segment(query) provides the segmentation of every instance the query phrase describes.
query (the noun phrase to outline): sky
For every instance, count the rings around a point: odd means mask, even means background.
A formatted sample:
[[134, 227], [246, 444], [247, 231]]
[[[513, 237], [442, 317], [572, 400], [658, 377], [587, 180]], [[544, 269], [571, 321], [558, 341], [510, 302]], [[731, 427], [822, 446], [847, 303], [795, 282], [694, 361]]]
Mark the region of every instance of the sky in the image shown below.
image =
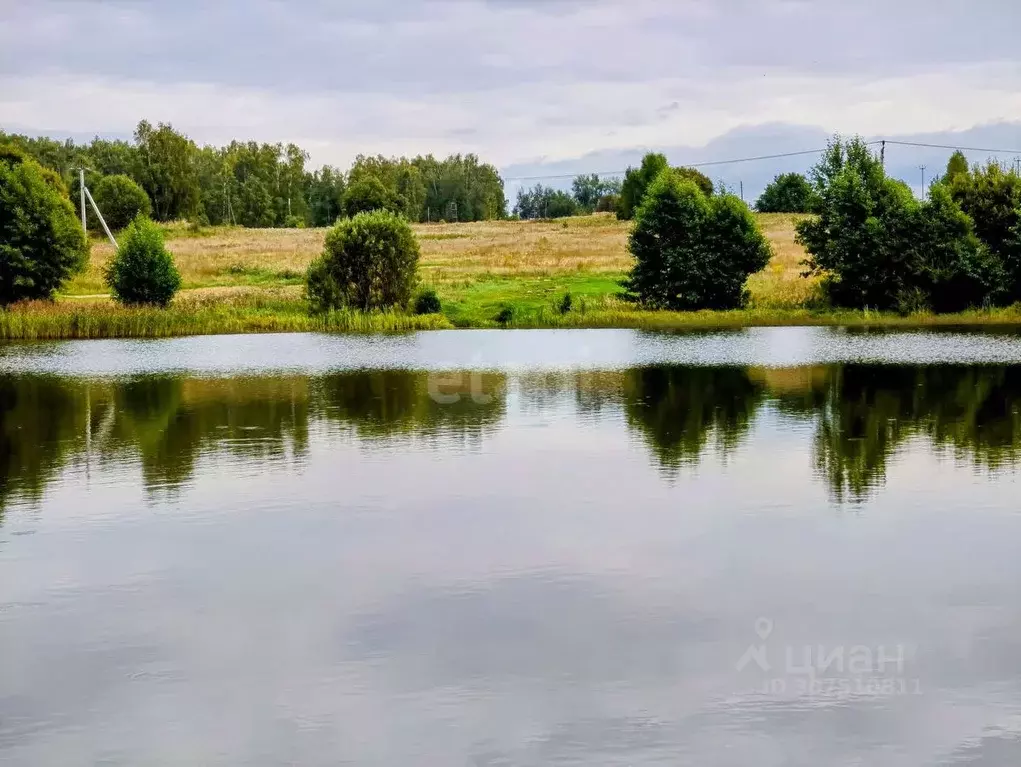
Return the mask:
[[646, 148], [666, 149], [671, 160], [724, 159], [706, 151], [738, 149], [753, 154], [806, 149], [835, 132], [870, 136], [989, 137], [1021, 147], [1021, 3], [1013, 0], [502, 0], [355, 2], [253, 0], [0, 0], [0, 129], [80, 139], [129, 136], [137, 120], [168, 121], [201, 144], [243, 139], [297, 143], [310, 152], [312, 164], [347, 166], [356, 154], [477, 153], [512, 176], [608, 169], [598, 165], [632, 162]]

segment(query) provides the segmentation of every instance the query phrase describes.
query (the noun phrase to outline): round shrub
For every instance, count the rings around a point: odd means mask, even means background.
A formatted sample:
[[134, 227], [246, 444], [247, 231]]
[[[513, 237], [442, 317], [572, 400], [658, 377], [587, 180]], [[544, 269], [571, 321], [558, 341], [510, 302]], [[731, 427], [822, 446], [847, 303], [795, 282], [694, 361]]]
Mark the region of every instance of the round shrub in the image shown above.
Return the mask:
[[119, 230], [126, 227], [140, 215], [147, 217], [151, 215], [152, 207], [148, 196], [142, 188], [126, 175], [112, 175], [102, 177], [90, 191], [110, 230]]
[[394, 210], [396, 206], [392, 196], [389, 191], [380, 180], [373, 176], [367, 176], [349, 186], [344, 195], [343, 202], [344, 211], [348, 217], [353, 217], [359, 213], [380, 210]]
[[88, 243], [64, 185], [56, 174], [47, 170], [12, 147], [0, 147], [0, 305], [8, 305], [20, 300], [49, 298], [74, 273], [85, 266], [88, 256]]
[[817, 210], [819, 203], [818, 195], [804, 175], [797, 173], [789, 173], [776, 176], [772, 182], [767, 186], [755, 204], [756, 210], [762, 213], [809, 213]]
[[306, 279], [307, 296], [312, 310], [319, 312], [346, 306], [363, 310], [404, 306], [409, 303], [417, 278], [417, 268], [420, 254], [418, 242], [410, 226], [403, 218], [389, 211], [376, 211], [369, 213], [362, 213], [338, 223], [327, 234], [322, 255], [311, 264]]
[[117, 300], [123, 304], [167, 306], [181, 285], [181, 277], [174, 263], [172, 254], [165, 249], [161, 228], [149, 220], [139, 217], [124, 230], [118, 250], [107, 270], [107, 282]]
[[435, 290], [430, 287], [420, 293], [415, 302], [414, 310], [417, 315], [437, 314], [441, 312], [441, 302]]
[[747, 277], [764, 268], [771, 257], [771, 250], [746, 205], [733, 195], [707, 196], [699, 186], [676, 171], [667, 169], [654, 180], [636, 214], [636, 223], [629, 240], [629, 250], [637, 261], [627, 281], [628, 290], [644, 305], [658, 309], [685, 310], [738, 308], [745, 303]]

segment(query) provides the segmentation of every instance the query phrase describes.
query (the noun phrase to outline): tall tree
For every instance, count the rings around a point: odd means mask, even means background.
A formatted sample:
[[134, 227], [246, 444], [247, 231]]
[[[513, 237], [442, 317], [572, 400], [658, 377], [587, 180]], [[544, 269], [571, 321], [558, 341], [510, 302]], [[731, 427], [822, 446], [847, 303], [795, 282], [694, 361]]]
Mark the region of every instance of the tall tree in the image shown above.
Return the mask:
[[144, 119], [138, 125], [135, 132], [135, 139], [139, 154], [139, 181], [149, 196], [152, 203], [154, 216], [159, 220], [165, 221], [189, 217], [198, 212], [201, 196], [198, 176], [195, 165], [195, 156], [198, 150], [194, 143], [184, 135], [174, 130], [170, 124], [161, 123], [155, 128]]
[[968, 160], [962, 151], [958, 150], [953, 153], [949, 159], [944, 177], [944, 181], [952, 182], [954, 178], [962, 174], [967, 174], [969, 170]]

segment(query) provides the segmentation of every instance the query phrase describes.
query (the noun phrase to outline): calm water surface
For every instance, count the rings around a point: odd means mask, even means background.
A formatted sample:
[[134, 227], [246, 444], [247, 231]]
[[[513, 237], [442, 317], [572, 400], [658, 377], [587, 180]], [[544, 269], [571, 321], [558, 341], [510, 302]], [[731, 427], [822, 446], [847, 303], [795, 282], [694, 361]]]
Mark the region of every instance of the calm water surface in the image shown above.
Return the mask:
[[1021, 765], [1021, 337], [1013, 334], [848, 332], [829, 329], [765, 329], [706, 334], [659, 335], [620, 331], [441, 332], [387, 338], [296, 335], [8, 345], [0, 352], [0, 762], [18, 765], [345, 764], [372, 765]]

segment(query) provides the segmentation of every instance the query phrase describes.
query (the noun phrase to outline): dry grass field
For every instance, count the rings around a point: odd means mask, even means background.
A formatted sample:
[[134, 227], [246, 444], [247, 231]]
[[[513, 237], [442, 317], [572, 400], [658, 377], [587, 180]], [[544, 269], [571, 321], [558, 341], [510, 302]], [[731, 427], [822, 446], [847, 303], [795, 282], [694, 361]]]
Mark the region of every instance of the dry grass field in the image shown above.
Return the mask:
[[[538, 305], [552, 296], [565, 293], [599, 303], [610, 302], [632, 261], [625, 248], [629, 225], [607, 214], [550, 221], [501, 221], [455, 224], [427, 224], [415, 226], [422, 250], [421, 277], [424, 284], [435, 287], [446, 302], [466, 312], [479, 301], [483, 312], [502, 304]], [[193, 233], [187, 226], [168, 226], [167, 241], [184, 279], [184, 292], [231, 295], [240, 290], [292, 288], [298, 293], [306, 267], [322, 248], [325, 230], [216, 228]], [[803, 250], [794, 242], [794, 215], [761, 214], [759, 220], [774, 249], [774, 258], [768, 268], [749, 281], [753, 306], [764, 308], [790, 308], [803, 306], [814, 290], [813, 282], [800, 277]], [[102, 274], [113, 249], [106, 241], [95, 240], [89, 268], [67, 285], [68, 296], [99, 296], [107, 293]]]

